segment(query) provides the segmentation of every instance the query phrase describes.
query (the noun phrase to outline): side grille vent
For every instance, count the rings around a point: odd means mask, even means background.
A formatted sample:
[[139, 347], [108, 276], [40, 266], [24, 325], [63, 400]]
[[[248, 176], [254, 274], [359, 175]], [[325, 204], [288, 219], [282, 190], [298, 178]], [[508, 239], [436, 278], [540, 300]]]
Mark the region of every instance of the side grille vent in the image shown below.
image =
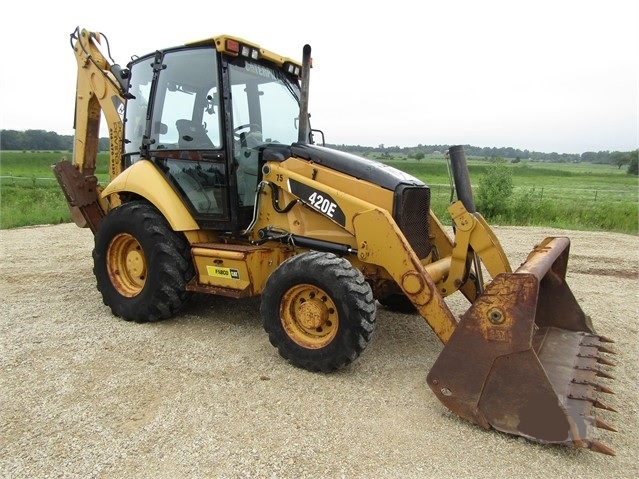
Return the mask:
[[420, 259], [425, 257], [430, 253], [432, 246], [429, 239], [429, 221], [430, 199], [430, 189], [426, 186], [417, 187], [405, 185], [399, 185], [395, 192], [394, 210], [393, 215], [399, 227], [417, 255]]

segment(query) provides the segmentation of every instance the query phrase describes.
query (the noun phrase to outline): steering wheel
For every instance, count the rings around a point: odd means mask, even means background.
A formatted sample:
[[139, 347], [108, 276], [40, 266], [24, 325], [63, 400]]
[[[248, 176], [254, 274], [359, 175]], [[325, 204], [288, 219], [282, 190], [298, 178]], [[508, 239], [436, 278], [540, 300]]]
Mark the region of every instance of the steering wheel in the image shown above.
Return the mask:
[[247, 123], [234, 128], [234, 138], [238, 141], [242, 140], [241, 139], [241, 131], [246, 129], [250, 129], [253, 127], [255, 127], [257, 131], [261, 131], [261, 126], [257, 124], [249, 123]]

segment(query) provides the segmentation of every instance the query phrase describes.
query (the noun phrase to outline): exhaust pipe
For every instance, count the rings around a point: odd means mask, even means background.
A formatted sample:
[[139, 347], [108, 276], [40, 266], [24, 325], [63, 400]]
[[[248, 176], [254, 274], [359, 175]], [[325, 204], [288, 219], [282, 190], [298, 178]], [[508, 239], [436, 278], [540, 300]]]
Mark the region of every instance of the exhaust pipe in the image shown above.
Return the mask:
[[458, 146], [454, 146], [449, 149], [449, 154], [451, 162], [451, 167], [458, 199], [460, 200], [468, 212], [472, 214], [476, 214], [476, 208], [474, 202], [469, 175], [468, 167], [465, 152], [463, 146], [459, 145]]
[[299, 125], [298, 142], [308, 144], [310, 137], [309, 108], [309, 87], [310, 79], [311, 57], [311, 49], [310, 45], [306, 44], [303, 49], [301, 84], [301, 97], [300, 102]]

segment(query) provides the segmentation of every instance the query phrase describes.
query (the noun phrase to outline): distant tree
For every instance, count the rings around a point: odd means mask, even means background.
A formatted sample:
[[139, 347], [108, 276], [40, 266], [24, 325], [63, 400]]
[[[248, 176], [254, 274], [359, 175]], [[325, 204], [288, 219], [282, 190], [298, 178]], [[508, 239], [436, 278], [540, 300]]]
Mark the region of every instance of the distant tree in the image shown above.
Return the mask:
[[629, 164], [628, 163], [627, 173], [633, 175], [639, 175], [638, 158], [639, 160], [639, 149], [633, 151], [629, 153], [630, 157]]
[[27, 144], [26, 139], [23, 132], [12, 130], [2, 130], [0, 137], [0, 150], [23, 150], [29, 148]]
[[422, 152], [417, 152], [412, 154], [412, 158], [413, 158], [419, 162], [420, 161], [425, 158], [425, 154]]
[[616, 151], [612, 153], [611, 152], [609, 161], [620, 169], [624, 165], [629, 163], [631, 159], [630, 157], [630, 153], [627, 153]]
[[[71, 150], [73, 146], [73, 136], [67, 135], [59, 135], [55, 132], [40, 130], [28, 130], [24, 131], [8, 130], [0, 130], [0, 150]], [[106, 139], [107, 143], [106, 149], [108, 150], [108, 139]]]
[[610, 152], [606, 150], [607, 151], [601, 151], [597, 152], [597, 162], [600, 163], [606, 163], [609, 161], [610, 153]]

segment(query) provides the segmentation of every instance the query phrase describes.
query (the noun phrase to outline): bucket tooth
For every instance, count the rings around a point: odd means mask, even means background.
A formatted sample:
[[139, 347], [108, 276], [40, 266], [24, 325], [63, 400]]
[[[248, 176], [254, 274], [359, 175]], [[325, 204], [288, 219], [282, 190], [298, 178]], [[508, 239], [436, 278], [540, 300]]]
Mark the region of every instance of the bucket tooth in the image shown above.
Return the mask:
[[600, 342], [607, 343], [614, 343], [615, 341], [611, 339], [604, 336], [599, 335], [598, 338]]
[[605, 341], [602, 337], [593, 335], [585, 335], [581, 341], [581, 345], [587, 347], [592, 347], [596, 348], [600, 352], [616, 355], [617, 353], [616, 351], [608, 347], [603, 345], [602, 343], [611, 343], [612, 341], [605, 338]]
[[593, 406], [602, 409], [607, 410], [613, 412], [618, 412], [617, 410], [605, 404], [598, 400], [593, 400], [595, 401], [592, 401]]
[[578, 365], [574, 367], [576, 368], [574, 369], [582, 371], [587, 371], [591, 372], [595, 374], [595, 376], [613, 380], [615, 379], [614, 376], [613, 376], [606, 372], [598, 368], [593, 367], [589, 366], [584, 366]]
[[616, 455], [615, 451], [596, 440], [591, 440], [588, 448], [594, 452], [602, 453], [607, 455], [614, 456]]
[[617, 353], [616, 351], [604, 346], [600, 345], [598, 347], [599, 352], [608, 353], [606, 354], [616, 355]]
[[591, 381], [574, 379], [571, 381], [575, 384], [584, 385], [593, 387], [596, 391], [605, 393], [610, 394], [615, 394], [613, 390], [594, 382]]
[[608, 424], [600, 419], [595, 417], [594, 420], [594, 425], [595, 427], [603, 429], [614, 432], [618, 432], [618, 430], [614, 427]]
[[611, 361], [601, 357], [597, 357], [597, 361], [598, 363], [610, 366], [616, 366], [616, 364], [615, 363]]
[[618, 412], [613, 408], [603, 403], [596, 398], [581, 394], [569, 394], [566, 396], [570, 399], [590, 402], [593, 406], [598, 408], [603, 409], [614, 412]]
[[598, 369], [595, 368], [596, 376], [604, 378], [613, 380], [615, 379], [613, 376], [602, 370]]
[[598, 363], [610, 366], [616, 366], [616, 364], [615, 363], [611, 361], [601, 357], [595, 353], [589, 354], [591, 353], [585, 353], [581, 352], [577, 354], [578, 359], [579, 358], [588, 359], [594, 359]]
[[611, 389], [597, 383], [593, 383], [591, 384], [595, 389], [596, 391], [601, 392], [608, 394], [615, 394], [615, 392]]

